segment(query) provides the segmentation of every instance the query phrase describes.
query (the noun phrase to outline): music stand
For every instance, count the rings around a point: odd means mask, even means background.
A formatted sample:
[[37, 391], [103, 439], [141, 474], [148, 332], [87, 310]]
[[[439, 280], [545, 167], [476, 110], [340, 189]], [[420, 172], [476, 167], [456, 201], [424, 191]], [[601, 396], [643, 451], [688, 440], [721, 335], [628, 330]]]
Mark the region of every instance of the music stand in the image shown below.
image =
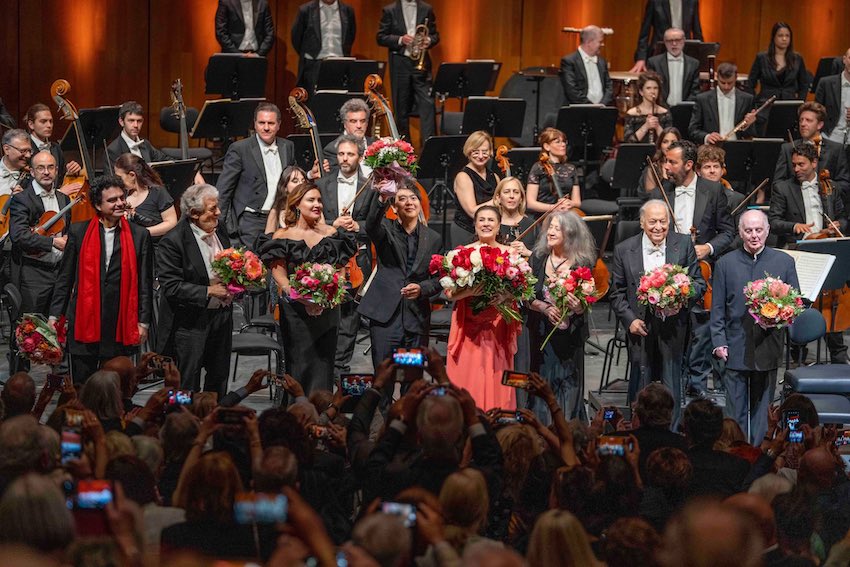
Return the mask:
[[[84, 109], [79, 110], [79, 117], [86, 145], [93, 157], [97, 155], [98, 149], [102, 148], [104, 144], [112, 141], [119, 135], [121, 127], [118, 122], [119, 112], [119, 106], [103, 106], [98, 108]], [[61, 150], [80, 153], [76, 132], [76, 123], [72, 122], [67, 129], [59, 144]]]
[[[294, 145], [294, 154], [295, 164], [308, 172], [313, 166], [315, 157], [312, 142], [312, 137], [308, 134], [291, 134], [285, 138], [292, 141]], [[322, 134], [320, 137], [322, 144], [320, 151], [329, 143], [336, 139], [337, 135], [327, 134]]]
[[510, 162], [512, 176], [518, 178], [525, 186], [528, 176], [533, 165], [539, 161], [539, 155], [543, 148], [537, 147], [512, 148], [506, 155]]
[[824, 57], [820, 58], [817, 68], [810, 90], [810, 92], [814, 93], [820, 80], [825, 77], [841, 73], [843, 69], [842, 56], [836, 57]]
[[335, 136], [344, 131], [343, 125], [339, 111], [342, 105], [347, 101], [353, 98], [359, 98], [368, 102], [366, 95], [362, 92], [351, 92], [339, 90], [330, 90], [326, 91], [317, 91], [308, 102], [308, 106], [313, 113], [318, 127], [321, 134], [329, 134], [333, 133]]
[[798, 108], [806, 101], [800, 100], [777, 100], [768, 110], [769, 114], [767, 118], [764, 136], [766, 138], [778, 138], [785, 139], [789, 130], [791, 131], [793, 139], [798, 137]]
[[211, 56], [205, 71], [205, 94], [215, 94], [234, 100], [246, 98], [264, 98], [267, 67], [267, 58], [262, 56], [254, 57], [247, 57], [242, 54], [226, 53], [219, 53]]
[[253, 126], [253, 116], [256, 106], [265, 99], [243, 99], [239, 100], [223, 99], [205, 101], [196, 121], [190, 133], [190, 137], [194, 139], [209, 138], [221, 138], [223, 142], [223, 154], [227, 151], [234, 138], [248, 135]]
[[490, 60], [486, 61], [447, 62], [440, 64], [434, 79], [433, 91], [443, 104], [447, 98], [460, 98], [460, 111], [463, 112], [464, 99], [471, 96], [483, 96], [487, 91], [492, 90], [501, 68], [502, 63]]
[[752, 141], [753, 146], [752, 161], [753, 163], [750, 172], [750, 183], [757, 184], [766, 178], [772, 179], [775, 172], [777, 162], [780, 156], [783, 140], [778, 138], [754, 138]]
[[[179, 203], [183, 193], [187, 188], [193, 184], [195, 176], [201, 165], [201, 161], [197, 158], [188, 158], [190, 159], [161, 162], [153, 162], [149, 164], [159, 175], [172, 198], [175, 203]], [[177, 206], [178, 214], [179, 216], [179, 206]]]
[[454, 201], [454, 196], [449, 187], [449, 179], [454, 177], [463, 166], [467, 159], [463, 152], [463, 146], [468, 136], [463, 135], [456, 135], [452, 136], [432, 136], [425, 141], [420, 157], [420, 167], [418, 176], [422, 178], [434, 178], [435, 182], [428, 194], [432, 212], [440, 214], [442, 223], [441, 232], [441, 246], [445, 250], [447, 238], [447, 209], [449, 200]]
[[492, 137], [521, 137], [525, 113], [526, 101], [520, 98], [506, 98], [475, 96], [469, 97], [467, 106], [464, 112], [461, 133], [468, 135], [474, 131], [483, 130], [489, 132]]
[[621, 197], [633, 197], [637, 195], [637, 191], [643, 171], [646, 166], [646, 158], [655, 155], [655, 145], [644, 143], [622, 143], [619, 148], [615, 162], [611, 185], [612, 189], [619, 189]]
[[372, 74], [378, 74], [383, 80], [385, 69], [385, 61], [358, 59], [351, 57], [341, 57], [339, 58], [327, 58], [320, 62], [316, 87], [316, 91], [331, 90], [362, 92], [366, 77]]
[[[585, 167], [593, 163], [598, 163], [602, 153], [602, 149], [611, 145], [614, 135], [619, 111], [614, 107], [590, 104], [575, 104], [561, 107], [558, 112], [557, 121], [557, 128], [566, 134], [570, 149], [570, 158], [573, 163], [578, 162]], [[578, 161], [574, 157], [580, 152], [584, 156]]]
[[[753, 166], [753, 150], [754, 142], [750, 140], [731, 140], [723, 142], [722, 146], [725, 152], [725, 161], [726, 173], [724, 177], [727, 181], [740, 183], [745, 186], [749, 185], [751, 177], [750, 173]], [[775, 166], [775, 159], [772, 167]]]
[[695, 105], [695, 101], [683, 101], [678, 104], [673, 106], [669, 109], [671, 114], [673, 126], [677, 128], [681, 134], [683, 138], [687, 139], [690, 121]]

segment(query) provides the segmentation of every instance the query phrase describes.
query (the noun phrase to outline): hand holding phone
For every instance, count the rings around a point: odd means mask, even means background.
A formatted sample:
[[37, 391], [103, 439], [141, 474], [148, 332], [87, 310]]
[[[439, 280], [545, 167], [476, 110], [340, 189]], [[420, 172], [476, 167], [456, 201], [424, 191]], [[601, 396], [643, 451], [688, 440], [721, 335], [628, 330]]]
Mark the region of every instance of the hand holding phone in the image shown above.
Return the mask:
[[415, 526], [416, 522], [416, 508], [413, 504], [396, 502], [383, 502], [381, 506], [381, 512], [385, 514], [396, 515], [401, 517], [405, 526], [409, 528]]
[[393, 361], [396, 364], [403, 367], [424, 368], [427, 366], [427, 358], [423, 349], [419, 348], [395, 348], [392, 355]]
[[340, 387], [344, 396], [360, 397], [364, 395], [366, 391], [372, 387], [375, 378], [374, 374], [340, 374]]
[[245, 492], [236, 494], [234, 505], [234, 514], [237, 524], [270, 524], [286, 522], [288, 513], [288, 500], [284, 494], [266, 493]]
[[520, 389], [528, 389], [530, 378], [530, 374], [526, 373], [509, 370], [504, 370], [502, 378], [502, 385]]

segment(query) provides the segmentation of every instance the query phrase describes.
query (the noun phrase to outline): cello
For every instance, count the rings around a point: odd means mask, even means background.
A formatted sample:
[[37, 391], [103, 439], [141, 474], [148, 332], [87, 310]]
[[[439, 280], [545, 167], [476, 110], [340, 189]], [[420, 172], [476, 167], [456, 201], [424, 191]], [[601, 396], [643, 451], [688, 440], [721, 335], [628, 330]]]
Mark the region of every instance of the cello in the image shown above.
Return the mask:
[[82, 124], [76, 107], [63, 96], [71, 90], [70, 84], [65, 79], [57, 79], [50, 87], [51, 96], [56, 104], [63, 119], [73, 121], [75, 133], [81, 156], [82, 167], [80, 173], [76, 176], [65, 176], [63, 184], [80, 183], [82, 187], [73, 195], [69, 195], [74, 205], [82, 203], [82, 206], [74, 206], [71, 210], [72, 222], [89, 221], [96, 213], [88, 197], [89, 187], [89, 181], [95, 170], [91, 161], [91, 156], [83, 133]]

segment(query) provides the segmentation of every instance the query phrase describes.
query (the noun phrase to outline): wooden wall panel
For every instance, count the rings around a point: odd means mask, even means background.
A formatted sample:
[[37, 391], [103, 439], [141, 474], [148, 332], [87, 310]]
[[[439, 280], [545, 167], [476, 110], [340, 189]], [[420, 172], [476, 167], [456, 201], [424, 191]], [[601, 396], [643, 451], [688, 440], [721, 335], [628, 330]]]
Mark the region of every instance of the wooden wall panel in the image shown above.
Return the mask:
[[19, 22], [20, 18], [18, 0], [0, 0], [0, 12], [3, 16], [0, 20], [0, 97], [9, 111], [19, 123], [21, 118], [18, 88], [19, 58]]

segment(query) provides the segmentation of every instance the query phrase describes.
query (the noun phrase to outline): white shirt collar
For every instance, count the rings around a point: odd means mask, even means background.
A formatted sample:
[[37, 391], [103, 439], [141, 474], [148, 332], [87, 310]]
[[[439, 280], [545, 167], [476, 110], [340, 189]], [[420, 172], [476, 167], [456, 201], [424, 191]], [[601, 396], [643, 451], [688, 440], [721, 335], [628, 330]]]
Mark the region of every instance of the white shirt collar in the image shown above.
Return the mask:
[[598, 55], [594, 56], [592, 56], [586, 53], [580, 45], [578, 49], [582, 58], [585, 63], [592, 62], [594, 62], [594, 60], [598, 61]]
[[30, 137], [33, 142], [38, 149], [39, 147], [39, 152], [41, 147], [46, 145], [48, 150], [50, 146], [50, 144], [49, 140], [47, 141], [43, 141], [37, 137], [33, 132]]
[[215, 231], [209, 233], [205, 231], [192, 222], [189, 222], [190, 227], [195, 236], [202, 239], [215, 234]]
[[32, 182], [32, 186], [37, 196], [44, 198], [45, 197], [57, 197], [52, 185], [49, 191], [43, 188], [40, 184], [33, 180]]
[[349, 177], [347, 177], [343, 174], [341, 170], [338, 173], [337, 178], [338, 182], [349, 184], [355, 184], [357, 180], [358, 174], [356, 170], [353, 175]]
[[274, 144], [267, 144], [260, 138], [259, 134], [255, 134], [260, 147], [261, 151], [264, 151], [268, 148], [273, 147], [277, 147], [276, 140]]
[[692, 188], [695, 192], [698, 177], [699, 176], [694, 173], [691, 180], [688, 184], [680, 186], [680, 187], [687, 188]]
[[847, 77], [846, 73], [842, 72], [841, 75], [841, 86], [842, 88], [846, 88], [850, 87], [850, 79]]
[[141, 144], [145, 140], [141, 137], [135, 141], [130, 138], [122, 128], [120, 135], [130, 148]]
[[653, 251], [659, 248], [661, 251], [666, 253], [666, 238], [657, 246], [651, 242], [645, 232], [642, 235], [642, 249], [648, 251]]
[[321, 0], [320, 0], [319, 5], [321, 9], [329, 10], [330, 9], [335, 9], [339, 6], [337, 0], [335, 0], [329, 4]]
[[668, 52], [667, 55], [667, 61], [670, 62], [670, 61], [683, 62], [684, 60], [684, 53], [681, 54], [677, 57]]
[[734, 100], [735, 97], [735, 93], [736, 89], [734, 88], [730, 90], [729, 94], [725, 94], [720, 88], [721, 87], [717, 87], [717, 92], [718, 98], [722, 97], [728, 100]]

